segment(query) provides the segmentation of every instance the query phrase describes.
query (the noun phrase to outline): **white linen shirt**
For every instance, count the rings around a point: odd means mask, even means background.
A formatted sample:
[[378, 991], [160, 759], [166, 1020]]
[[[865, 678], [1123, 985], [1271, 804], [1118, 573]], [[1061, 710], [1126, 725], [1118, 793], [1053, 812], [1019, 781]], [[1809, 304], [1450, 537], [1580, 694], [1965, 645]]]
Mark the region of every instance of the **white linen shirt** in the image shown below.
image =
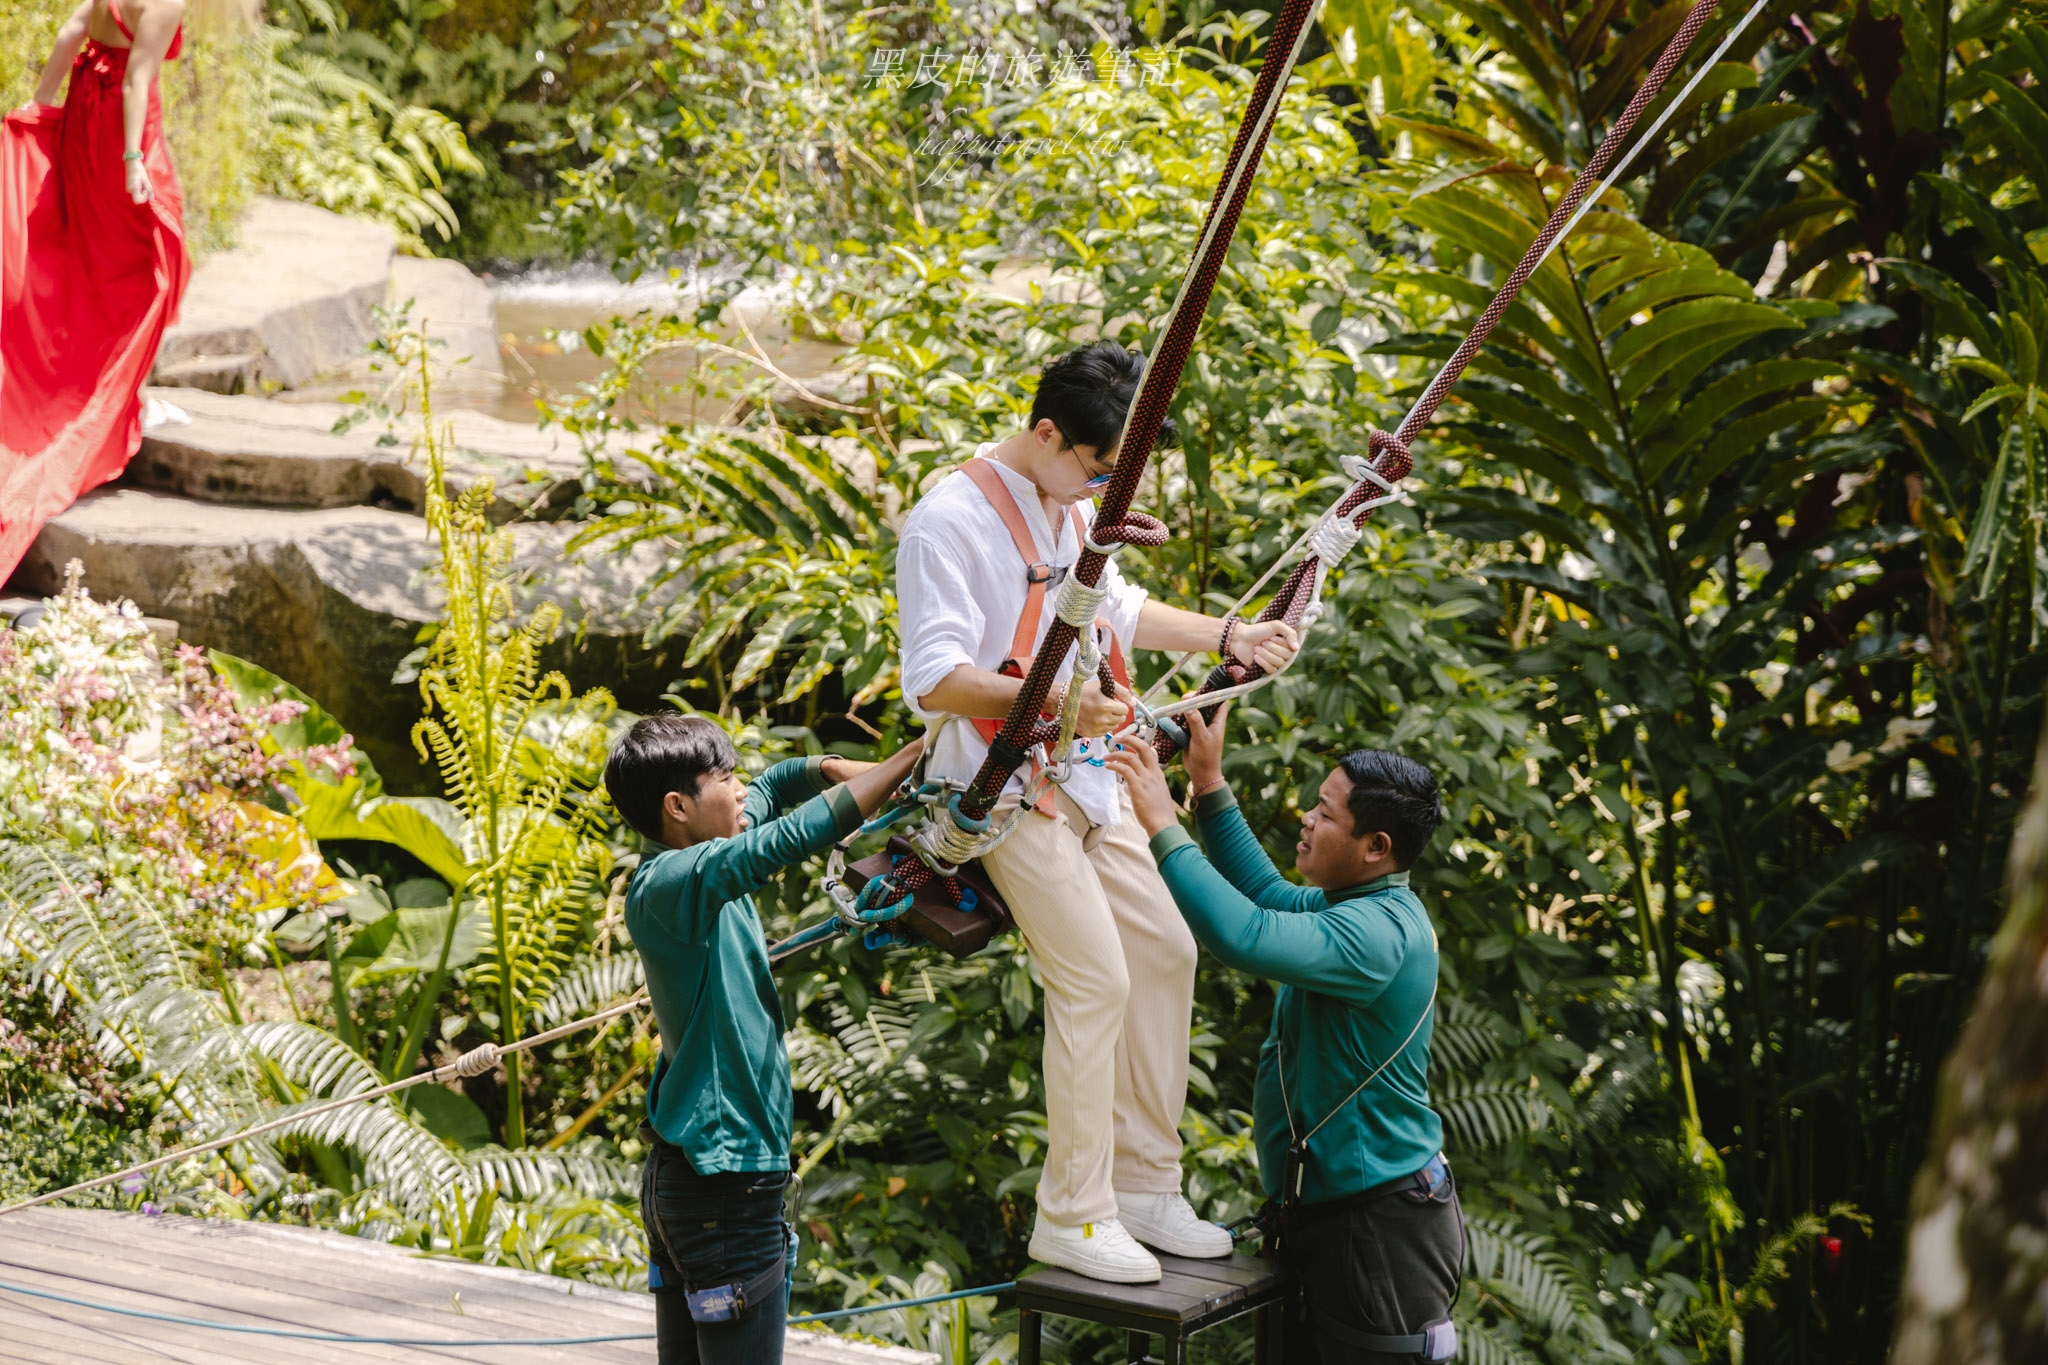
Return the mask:
[[[1000, 514], [965, 474], [957, 470], [941, 479], [913, 508], [899, 536], [896, 581], [900, 625], [902, 690], [914, 713], [929, 726], [945, 713], [922, 707], [921, 699], [963, 663], [995, 672], [1008, 656], [1028, 592], [1026, 569]], [[1040, 642], [1053, 618], [1061, 569], [1071, 569], [1083, 551], [1070, 516], [1062, 515], [1056, 531], [1048, 524], [1038, 490], [1026, 477], [997, 462], [992, 466], [1011, 491], [1035, 540], [1038, 560], [1054, 567], [1055, 581], [1047, 585], [1038, 634]], [[1098, 826], [1118, 824], [1118, 778], [1099, 763], [1103, 744], [1077, 741], [1067, 793]], [[989, 747], [969, 723], [946, 724], [928, 760], [927, 772], [934, 777], [971, 782]], [[1113, 560], [1105, 566], [1100, 585], [1108, 589], [1101, 615], [1129, 658], [1146, 591], [1125, 581]], [[1071, 647], [1055, 678], [1055, 690], [1071, 676], [1076, 652]], [[1003, 795], [1022, 795], [1023, 777], [1013, 775]], [[1095, 503], [1080, 503], [1085, 523], [1093, 525]], [[995, 447], [988, 442], [977, 449], [977, 459]]]

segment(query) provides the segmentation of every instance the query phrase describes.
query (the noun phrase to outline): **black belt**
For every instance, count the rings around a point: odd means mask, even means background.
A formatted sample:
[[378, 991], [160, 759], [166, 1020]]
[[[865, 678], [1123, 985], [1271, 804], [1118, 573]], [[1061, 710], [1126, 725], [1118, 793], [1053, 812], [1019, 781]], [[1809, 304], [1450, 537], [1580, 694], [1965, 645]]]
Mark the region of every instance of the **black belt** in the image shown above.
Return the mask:
[[1432, 1196], [1451, 1175], [1447, 1160], [1440, 1152], [1417, 1171], [1338, 1198], [1297, 1205], [1290, 1212], [1290, 1219], [1296, 1227], [1347, 1212], [1395, 1194], [1414, 1191]]

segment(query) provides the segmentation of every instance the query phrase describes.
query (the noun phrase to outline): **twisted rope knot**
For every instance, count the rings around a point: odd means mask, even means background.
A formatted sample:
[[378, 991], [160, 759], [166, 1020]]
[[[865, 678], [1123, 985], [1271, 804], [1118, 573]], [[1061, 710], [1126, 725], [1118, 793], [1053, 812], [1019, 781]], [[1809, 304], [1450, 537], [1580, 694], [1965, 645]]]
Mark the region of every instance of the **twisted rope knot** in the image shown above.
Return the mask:
[[1414, 466], [1413, 458], [1406, 444], [1396, 436], [1376, 428], [1370, 428], [1368, 435], [1368, 453], [1378, 473], [1391, 484], [1397, 483], [1411, 472]]
[[1165, 524], [1150, 515], [1128, 510], [1121, 519], [1108, 524], [1098, 523], [1091, 527], [1085, 539], [1086, 547], [1098, 553], [1112, 554], [1123, 545], [1136, 545], [1142, 548], [1160, 548], [1169, 542], [1169, 532]]
[[1364, 459], [1347, 455], [1340, 461], [1345, 473], [1357, 483], [1377, 487], [1354, 487], [1338, 504], [1333, 515], [1361, 525], [1375, 507], [1398, 498], [1394, 487], [1413, 470], [1414, 460], [1405, 443], [1390, 433], [1372, 427], [1368, 432], [1368, 456]]
[[462, 1054], [454, 1061], [437, 1069], [435, 1075], [437, 1080], [456, 1079], [473, 1079], [487, 1074], [495, 1070], [501, 1061], [502, 1049], [495, 1043], [487, 1042]]
[[1319, 521], [1308, 536], [1307, 547], [1325, 567], [1333, 567], [1342, 562], [1356, 546], [1362, 536], [1362, 529], [1348, 517], [1328, 516]]

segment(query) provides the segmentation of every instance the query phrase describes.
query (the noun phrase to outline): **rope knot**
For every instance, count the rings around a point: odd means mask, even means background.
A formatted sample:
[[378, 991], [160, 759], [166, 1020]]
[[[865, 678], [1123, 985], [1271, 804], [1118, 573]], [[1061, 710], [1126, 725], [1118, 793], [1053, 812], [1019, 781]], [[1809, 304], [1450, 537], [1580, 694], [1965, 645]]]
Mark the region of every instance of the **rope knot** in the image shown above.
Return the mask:
[[1342, 562], [1356, 546], [1362, 535], [1362, 531], [1349, 516], [1327, 516], [1318, 522], [1311, 531], [1307, 540], [1307, 547], [1325, 567], [1333, 567]]
[[1122, 545], [1130, 544], [1145, 548], [1161, 548], [1168, 542], [1170, 535], [1164, 523], [1144, 513], [1127, 511], [1118, 522], [1092, 525], [1084, 539], [1085, 547], [1097, 553], [1113, 556]]
[[1371, 427], [1368, 434], [1368, 452], [1377, 472], [1391, 484], [1398, 483], [1412, 471], [1414, 462], [1408, 447], [1396, 435]]
[[[1413, 470], [1413, 459], [1405, 444], [1394, 435], [1371, 427], [1368, 431], [1368, 454], [1365, 458], [1349, 455], [1341, 457], [1339, 463], [1345, 474], [1357, 484], [1339, 503], [1333, 517], [1361, 525], [1374, 508], [1400, 499], [1395, 486]], [[1374, 485], [1381, 493], [1373, 497], [1374, 489]]]
[[462, 1054], [452, 1063], [439, 1069], [440, 1072], [452, 1072], [454, 1078], [470, 1079], [479, 1077], [494, 1071], [501, 1061], [501, 1048], [495, 1043], [487, 1042]]
[[1077, 576], [1070, 573], [1062, 580], [1055, 602], [1055, 614], [1067, 624], [1085, 633], [1093, 626], [1107, 597], [1108, 589], [1106, 585], [1091, 587], [1080, 582]]

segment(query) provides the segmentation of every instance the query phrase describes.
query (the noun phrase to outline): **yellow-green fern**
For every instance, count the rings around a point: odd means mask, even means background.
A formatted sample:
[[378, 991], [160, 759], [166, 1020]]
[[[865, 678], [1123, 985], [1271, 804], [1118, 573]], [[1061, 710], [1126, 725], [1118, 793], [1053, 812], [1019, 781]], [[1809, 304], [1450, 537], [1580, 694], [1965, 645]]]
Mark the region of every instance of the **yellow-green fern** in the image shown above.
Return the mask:
[[[399, 336], [394, 347], [408, 372], [416, 374], [423, 421], [422, 451], [427, 463], [425, 519], [438, 541], [447, 605], [421, 665], [419, 681], [427, 713], [412, 731], [416, 747], [439, 767], [448, 798], [466, 818], [464, 853], [471, 867], [460, 893], [487, 914], [490, 940], [470, 979], [492, 999], [501, 1044], [519, 1039], [534, 1005], [549, 994], [577, 945], [583, 921], [611, 859], [598, 833], [602, 800], [587, 783], [591, 757], [570, 745], [540, 746], [527, 737], [536, 719], [567, 707], [597, 722], [580, 732], [600, 738], [615, 703], [602, 688], [575, 697], [563, 674], [542, 671], [542, 654], [562, 623], [559, 608], [543, 602], [522, 620], [515, 604], [512, 535], [487, 517], [493, 490], [484, 482], [451, 500], [446, 494], [444, 441], [432, 421], [431, 376], [425, 339], [416, 333]], [[524, 1145], [520, 1056], [507, 1056], [506, 1146]]]

